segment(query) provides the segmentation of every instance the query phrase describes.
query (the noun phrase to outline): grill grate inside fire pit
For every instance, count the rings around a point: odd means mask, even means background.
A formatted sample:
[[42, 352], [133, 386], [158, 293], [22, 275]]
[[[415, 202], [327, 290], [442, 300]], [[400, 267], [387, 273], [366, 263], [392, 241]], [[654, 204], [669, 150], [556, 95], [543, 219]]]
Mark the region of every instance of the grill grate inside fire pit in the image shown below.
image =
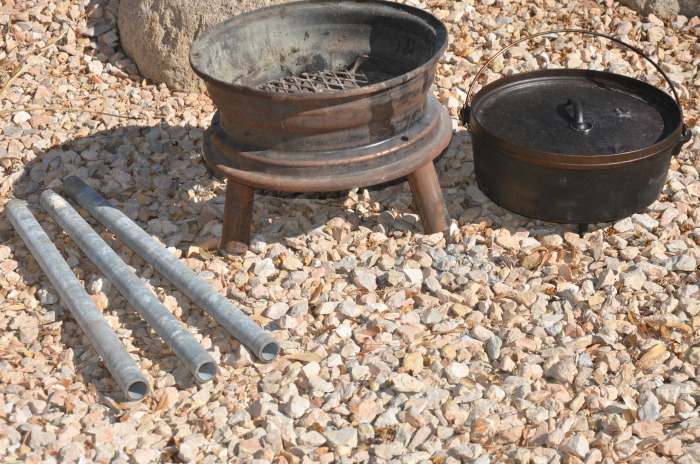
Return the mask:
[[368, 79], [364, 74], [351, 71], [321, 71], [314, 73], [303, 73], [299, 76], [292, 75], [273, 81], [263, 84], [258, 87], [261, 90], [284, 93], [321, 92], [361, 87], [368, 84]]
[[394, 77], [388, 74], [375, 71], [364, 72], [351, 70], [337, 71], [325, 70], [322, 71], [289, 76], [260, 85], [257, 88], [261, 90], [280, 93], [316, 93], [343, 90], [362, 87], [383, 81]]

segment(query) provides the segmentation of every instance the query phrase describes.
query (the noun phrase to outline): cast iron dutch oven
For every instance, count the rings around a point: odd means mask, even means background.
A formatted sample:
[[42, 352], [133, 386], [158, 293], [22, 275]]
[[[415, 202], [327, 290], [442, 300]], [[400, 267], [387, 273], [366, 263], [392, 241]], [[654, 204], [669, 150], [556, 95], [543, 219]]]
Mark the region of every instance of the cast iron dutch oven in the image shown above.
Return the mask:
[[[492, 57], [473, 79], [461, 117], [472, 131], [476, 182], [483, 193], [504, 208], [528, 217], [555, 222], [586, 224], [617, 220], [642, 210], [657, 199], [664, 184], [671, 159], [691, 137], [691, 131], [684, 125], [681, 105], [673, 85], [661, 68], [641, 51], [617, 39], [596, 32], [568, 29], [538, 33], [513, 43]], [[564, 32], [574, 32], [604, 37], [636, 52], [653, 64], [668, 83], [675, 98], [645, 82], [609, 72], [573, 69], [542, 70], [505, 77], [483, 87], [474, 97], [470, 108], [469, 97], [479, 75], [493, 59], [516, 44], [535, 37]]]

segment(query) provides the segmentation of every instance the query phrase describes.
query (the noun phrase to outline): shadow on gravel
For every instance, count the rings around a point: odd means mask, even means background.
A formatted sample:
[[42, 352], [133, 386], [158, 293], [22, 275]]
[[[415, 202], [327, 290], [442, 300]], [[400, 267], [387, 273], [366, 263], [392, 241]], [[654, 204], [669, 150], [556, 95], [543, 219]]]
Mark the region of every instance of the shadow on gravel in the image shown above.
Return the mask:
[[[203, 162], [200, 149], [202, 130], [196, 127], [164, 124], [156, 127], [131, 125], [97, 132], [92, 135], [69, 140], [42, 153], [26, 165], [9, 191], [14, 197], [24, 200], [76, 274], [87, 284], [92, 278], [101, 274], [82, 252], [39, 206], [39, 196], [47, 187], [62, 195], [62, 180], [72, 175], [78, 175], [150, 233], [168, 246], [175, 247], [184, 258], [190, 247], [208, 241], [220, 234], [224, 200], [225, 184]], [[283, 242], [284, 238], [301, 234], [322, 226], [335, 217], [343, 217], [359, 225], [358, 216], [347, 211], [348, 192], [312, 193], [297, 194], [268, 191], [256, 191], [253, 234], [262, 230], [273, 231], [270, 242]], [[175, 298], [180, 312], [178, 316], [191, 331], [210, 337], [223, 358], [235, 350], [237, 343], [210, 318], [94, 220], [85, 216], [91, 224], [138, 275], [154, 287], [163, 289], [165, 298]], [[121, 327], [121, 337], [131, 333], [136, 355], [151, 360], [154, 369], [160, 369], [172, 374], [177, 385], [185, 388], [192, 385], [193, 379], [167, 347], [113, 288], [107, 293], [105, 315], [117, 318]], [[112, 379], [102, 371], [104, 367], [71, 315], [52, 295], [43, 304], [45, 324], [61, 323], [59, 345], [73, 349], [72, 362], [85, 385], [94, 384], [97, 391], [119, 402], [121, 394]], [[24, 279], [17, 286], [20, 290], [34, 286], [55, 296], [56, 292], [4, 215], [0, 220], [0, 237], [13, 251], [14, 257], [20, 264], [16, 272]], [[390, 198], [393, 191], [409, 190], [404, 178], [368, 189]], [[362, 224], [371, 227], [377, 220], [368, 217]], [[246, 304], [232, 299], [246, 312]]]
[[[53, 147], [25, 166], [23, 174], [12, 187], [13, 196], [26, 201], [61, 252], [72, 260], [72, 269], [87, 282], [100, 273], [77, 247], [38, 206], [39, 194], [48, 187], [61, 194], [62, 180], [72, 175], [78, 175], [151, 234], [186, 257], [191, 246], [207, 242], [210, 247], [216, 247], [214, 238], [220, 234], [226, 184], [204, 164], [200, 148], [203, 132], [199, 127], [163, 124], [155, 127], [129, 125], [74, 139]], [[358, 193], [371, 197], [374, 210], [352, 211], [356, 193], [339, 192], [303, 194], [257, 191], [253, 223], [253, 237], [262, 235], [266, 243], [284, 242], [285, 238], [301, 235], [323, 226], [338, 216], [355, 228], [382, 226], [387, 234], [398, 232], [423, 233], [405, 177]], [[471, 151], [455, 170], [455, 149], [452, 145], [436, 162], [447, 204], [453, 218], [459, 220], [460, 226], [485, 222], [491, 227], [510, 228], [512, 233], [529, 225], [542, 232], [559, 234], [575, 230], [575, 226], [543, 223], [508, 214], [483, 198], [469, 198], [478, 194], [470, 167]], [[165, 298], [175, 298], [182, 313], [177, 315], [190, 330], [210, 337], [223, 358], [236, 348], [237, 342], [227, 337], [214, 321], [193, 305], [138, 257], [107, 232], [103, 236], [140, 277], [163, 289]], [[177, 384], [183, 386], [192, 380], [188, 373], [183, 376], [182, 366], [163, 343], [115, 291], [108, 298], [106, 313], [116, 317], [124, 330], [132, 332], [137, 354], [151, 360], [155, 369], [161, 369], [172, 374]], [[54, 293], [51, 285], [33, 260], [21, 240], [11, 229], [5, 218], [0, 220], [0, 238], [11, 247], [21, 264], [17, 272], [25, 278], [24, 286], [35, 285]], [[99, 368], [94, 353], [84, 354], [89, 344], [76, 325], [64, 325], [61, 343], [74, 348], [74, 363], [82, 372], [85, 383], [92, 382], [92, 371]], [[457, 133], [453, 140], [457, 151], [464, 150], [465, 133]], [[94, 228], [102, 234], [106, 230], [88, 217]], [[70, 314], [61, 314], [65, 320], [72, 321]], [[246, 311], [246, 304], [232, 299]]]

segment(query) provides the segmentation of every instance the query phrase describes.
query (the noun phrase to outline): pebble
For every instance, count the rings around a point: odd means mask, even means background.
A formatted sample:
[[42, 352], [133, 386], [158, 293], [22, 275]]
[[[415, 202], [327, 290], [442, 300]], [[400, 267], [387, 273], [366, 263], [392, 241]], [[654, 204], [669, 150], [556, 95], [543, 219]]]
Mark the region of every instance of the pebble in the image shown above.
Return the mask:
[[639, 406], [637, 413], [640, 420], [645, 421], [654, 421], [659, 418], [660, 406], [658, 399], [651, 391], [647, 391], [640, 394], [637, 402]]
[[341, 428], [343, 429], [325, 431], [323, 435], [329, 444], [335, 447], [343, 446], [352, 448], [357, 446], [358, 442], [358, 431], [354, 428]]
[[502, 344], [502, 340], [498, 337], [494, 335], [487, 340], [485, 345], [488, 358], [491, 361], [497, 361], [500, 357]]
[[456, 362], [452, 362], [445, 367], [445, 375], [449, 383], [452, 384], [458, 383], [461, 379], [469, 375], [469, 368], [463, 364]]
[[421, 381], [412, 376], [407, 374], [400, 373], [393, 376], [392, 381], [392, 388], [398, 392], [403, 393], [415, 393], [420, 392], [425, 389], [425, 384]]
[[276, 302], [267, 308], [262, 314], [266, 317], [275, 320], [282, 318], [290, 309], [289, 305], [284, 302]]
[[297, 395], [293, 395], [289, 400], [284, 407], [284, 410], [289, 417], [295, 418], [299, 418], [304, 415], [309, 408], [310, 404], [309, 400], [301, 396]]
[[566, 453], [577, 457], [583, 460], [589, 452], [589, 443], [584, 436], [579, 434], [575, 434], [570, 437], [563, 442], [561, 446], [562, 451]]
[[377, 288], [377, 279], [375, 274], [370, 271], [366, 269], [357, 268], [352, 270], [353, 283], [358, 286], [358, 287], [368, 291], [375, 291]]

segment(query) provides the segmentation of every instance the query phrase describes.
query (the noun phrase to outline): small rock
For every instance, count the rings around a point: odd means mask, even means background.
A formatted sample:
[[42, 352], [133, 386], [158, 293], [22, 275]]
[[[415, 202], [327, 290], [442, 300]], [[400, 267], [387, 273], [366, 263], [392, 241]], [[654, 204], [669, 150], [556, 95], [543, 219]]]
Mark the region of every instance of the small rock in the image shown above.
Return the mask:
[[394, 375], [392, 379], [393, 385], [392, 387], [395, 391], [403, 393], [415, 393], [423, 391], [425, 388], [425, 384], [420, 380], [415, 378], [408, 374], [402, 373]]
[[326, 438], [318, 432], [314, 431], [310, 431], [303, 434], [299, 436], [298, 441], [300, 445], [305, 446], [313, 446], [318, 447], [326, 443]]
[[186, 463], [194, 461], [199, 453], [199, 449], [198, 447], [186, 442], [182, 442], [179, 447], [178, 452], [178, 457], [181, 461]]
[[376, 290], [377, 286], [376, 275], [370, 271], [366, 269], [362, 268], [357, 268], [352, 271], [352, 275], [353, 283], [359, 287], [368, 291], [372, 292]]
[[14, 114], [12, 119], [14, 123], [19, 124], [21, 124], [30, 120], [31, 116], [28, 112], [24, 111], [19, 111]]
[[563, 239], [560, 235], [556, 235], [552, 234], [553, 235], [548, 235], [543, 237], [541, 241], [542, 245], [543, 245], [548, 248], [555, 248], [561, 246], [563, 243]]
[[87, 290], [89, 294], [94, 295], [101, 293], [108, 294], [112, 286], [110, 281], [103, 276], [99, 275], [93, 275], [90, 280], [87, 286]]
[[343, 446], [353, 448], [357, 446], [358, 442], [358, 430], [354, 428], [342, 428], [344, 429], [326, 431], [323, 435], [324, 435], [329, 444], [335, 447]]
[[421, 286], [423, 281], [424, 276], [421, 269], [413, 268], [407, 268], [402, 271], [405, 274], [408, 281], [412, 286]]
[[465, 365], [461, 363], [456, 362], [452, 362], [445, 367], [444, 371], [447, 379], [450, 384], [454, 384], [459, 382], [463, 378], [469, 375], [469, 368]]
[[139, 448], [131, 452], [129, 459], [130, 464], [147, 464], [157, 462], [160, 456], [160, 452], [156, 449], [150, 448]]
[[696, 270], [697, 266], [697, 262], [695, 258], [692, 254], [688, 253], [683, 253], [683, 254], [671, 257], [663, 263], [664, 267], [670, 271], [677, 271], [692, 272]]
[[619, 232], [622, 233], [630, 231], [634, 229], [634, 224], [631, 219], [632, 218], [628, 217], [621, 220], [614, 224], [613, 228]]
[[389, 460], [395, 457], [400, 456], [404, 454], [406, 450], [405, 446], [401, 443], [395, 441], [390, 443], [382, 443], [375, 446], [373, 450], [376, 456], [381, 459]]
[[660, 453], [667, 456], [679, 456], [683, 455], [682, 442], [679, 438], [675, 437], [666, 440], [662, 440], [661, 444], [657, 448]]
[[340, 313], [349, 318], [353, 318], [354, 319], [360, 317], [364, 311], [364, 307], [357, 304], [353, 302], [349, 302], [341, 302], [336, 308]]
[[649, 214], [644, 213], [642, 214], [635, 214], [631, 217], [633, 222], [640, 225], [647, 230], [652, 231], [659, 226], [659, 222], [648, 215]]
[[99, 77], [102, 73], [104, 69], [104, 67], [103, 63], [98, 60], [92, 60], [92, 61], [88, 63], [87, 67], [89, 72], [94, 74]]
[[642, 289], [643, 286], [646, 281], [646, 276], [641, 269], [636, 269], [633, 271], [624, 273], [621, 275], [622, 279], [622, 284], [629, 289], [637, 291]]
[[290, 308], [288, 304], [284, 302], [277, 302], [268, 307], [263, 313], [263, 316], [267, 317], [267, 318], [275, 320], [279, 319], [283, 316], [288, 312]]
[[436, 308], [428, 308], [421, 313], [421, 321], [424, 325], [435, 324], [439, 323], [443, 320], [443, 316], [441, 312]]
[[662, 403], [671, 404], [675, 404], [679, 397], [681, 393], [681, 386], [676, 384], [665, 384], [658, 387], [655, 392], [658, 400]]
[[555, 363], [546, 371], [546, 375], [562, 383], [572, 383], [578, 371], [576, 364], [573, 358], [565, 358]]
[[477, 340], [484, 342], [491, 338], [495, 336], [493, 332], [480, 325], [476, 325], [470, 332], [471, 336]]
[[405, 355], [403, 361], [403, 367], [406, 372], [410, 372], [414, 375], [420, 373], [423, 369], [424, 365], [424, 360], [422, 354], [418, 352], [414, 352]]
[[256, 276], [263, 278], [268, 278], [276, 272], [275, 267], [273, 261], [269, 258], [265, 258], [257, 263], [254, 267], [253, 272]]
[[562, 443], [561, 448], [565, 453], [570, 454], [579, 458], [584, 459], [590, 450], [588, 441], [585, 437], [579, 434], [575, 434], [566, 440]]
[[285, 404], [284, 409], [285, 413], [290, 417], [295, 418], [299, 418], [303, 416], [310, 406], [309, 400], [301, 396], [297, 395], [293, 395], [287, 403]]
[[263, 448], [258, 438], [251, 438], [246, 440], [241, 441], [237, 446], [239, 454], [248, 455], [255, 453], [263, 449]]
[[28, 344], [34, 341], [38, 338], [39, 332], [39, 325], [35, 323], [29, 323], [19, 328], [19, 340], [23, 343]]
[[660, 406], [656, 396], [653, 392], [647, 391], [639, 395], [637, 402], [639, 406], [637, 411], [639, 419], [643, 421], [655, 421], [659, 418]]
[[632, 433], [642, 439], [654, 437], [658, 437], [663, 436], [664, 432], [663, 430], [663, 426], [660, 422], [649, 420], [645, 420], [634, 423], [631, 428]]
[[490, 361], [494, 361], [500, 358], [500, 352], [502, 345], [502, 340], [498, 337], [494, 335], [487, 340], [485, 345], [486, 349], [487, 355]]

